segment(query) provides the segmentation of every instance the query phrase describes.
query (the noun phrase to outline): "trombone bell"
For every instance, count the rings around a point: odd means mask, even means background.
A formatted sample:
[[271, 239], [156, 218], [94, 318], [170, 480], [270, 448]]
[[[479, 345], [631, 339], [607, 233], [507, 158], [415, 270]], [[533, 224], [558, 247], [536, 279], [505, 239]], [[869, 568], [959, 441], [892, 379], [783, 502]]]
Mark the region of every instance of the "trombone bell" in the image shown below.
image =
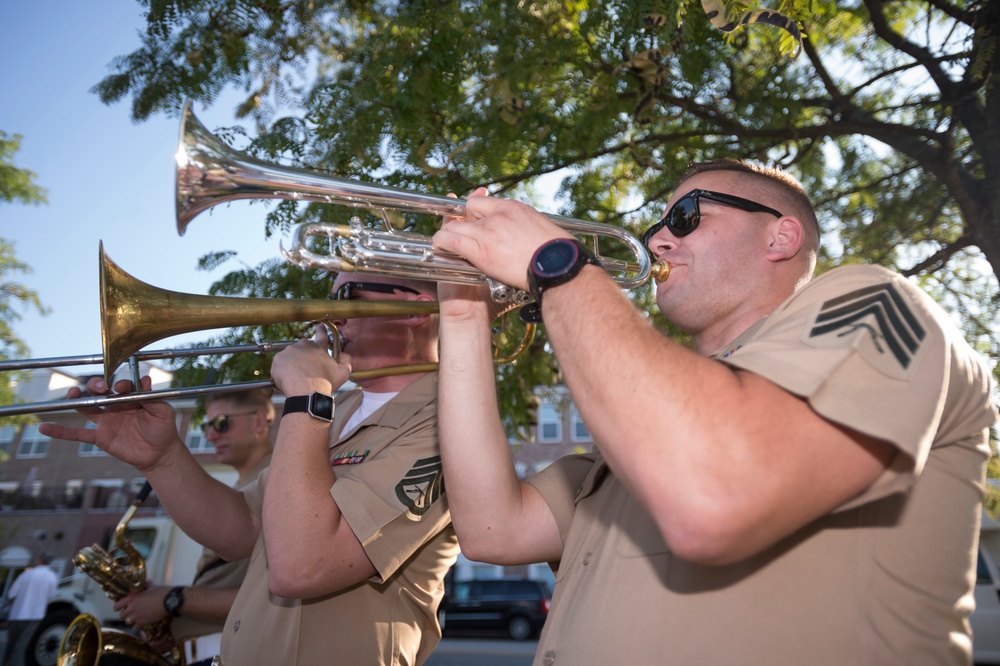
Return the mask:
[[101, 327], [105, 380], [109, 385], [115, 369], [137, 351], [151, 343], [170, 336], [211, 329], [295, 322], [327, 321], [358, 317], [400, 316], [437, 313], [437, 302], [415, 301], [334, 301], [322, 299], [272, 299], [208, 296], [175, 292], [154, 287], [131, 276], [106, 256], [101, 242], [100, 250]]

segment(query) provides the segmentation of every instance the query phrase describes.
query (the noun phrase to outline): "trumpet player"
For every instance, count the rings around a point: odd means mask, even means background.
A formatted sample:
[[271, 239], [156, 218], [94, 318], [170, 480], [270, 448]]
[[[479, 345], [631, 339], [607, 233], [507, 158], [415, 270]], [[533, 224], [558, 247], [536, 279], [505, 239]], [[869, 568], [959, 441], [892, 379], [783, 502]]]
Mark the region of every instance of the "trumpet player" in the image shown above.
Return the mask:
[[568, 388], [595, 442], [595, 453], [560, 459], [527, 481], [518, 481], [497, 413], [488, 343], [489, 304], [469, 289], [442, 285], [441, 444], [450, 505], [463, 552], [472, 559], [496, 563], [555, 562], [558, 568], [553, 603], [536, 653], [535, 666], [671, 663], [682, 664], [969, 664], [971, 647], [969, 626], [989, 428], [996, 418], [990, 369], [940, 307], [902, 276], [875, 266], [844, 266], [813, 279], [820, 237], [815, 212], [800, 184], [783, 171], [724, 159], [692, 166], [677, 184], [663, 217], [643, 237], [652, 256], [673, 266], [655, 297], [664, 315], [693, 338], [693, 350], [656, 332], [576, 241], [526, 205], [476, 195], [467, 200], [468, 221], [448, 220], [434, 238], [437, 247], [457, 253], [503, 283], [533, 291]]
[[[285, 400], [270, 467], [240, 492], [212, 479], [196, 462], [176, 435], [171, 407], [155, 402], [84, 410], [97, 429], [41, 426], [51, 437], [90, 442], [136, 467], [147, 478], [173, 518], [187, 534], [226, 559], [252, 558], [223, 630], [220, 663], [226, 666], [253, 664], [422, 664], [441, 638], [435, 611], [442, 597], [444, 576], [459, 553], [443, 492], [437, 435], [436, 372], [410, 373], [398, 370], [356, 381], [359, 388], [334, 395], [355, 371], [437, 362], [438, 323], [436, 314], [348, 319], [335, 322], [344, 338], [343, 351], [336, 360], [329, 354], [330, 338], [321, 326], [312, 340], [301, 340], [274, 356], [271, 376]], [[334, 294], [343, 299], [379, 301], [435, 301], [435, 284], [370, 276], [358, 282], [342, 272], [334, 282]], [[97, 395], [108, 390], [98, 378], [87, 387]], [[128, 382], [118, 382], [116, 390], [129, 390]]]
[[[178, 646], [190, 639], [196, 640], [194, 653], [200, 661], [188, 660], [189, 666], [208, 666], [218, 652], [224, 623], [248, 568], [248, 558], [229, 562], [210, 549], [206, 549], [199, 560], [195, 577], [190, 586], [152, 585], [141, 591], [134, 592], [116, 602], [113, 606], [126, 625], [138, 627], [169, 621], [170, 637]], [[232, 466], [239, 476], [233, 487], [239, 490], [253, 481], [270, 462], [272, 449], [272, 425], [276, 417], [270, 390], [259, 389], [239, 393], [210, 395], [205, 402], [205, 420], [201, 425], [205, 438], [213, 445], [218, 463]], [[162, 653], [171, 649], [169, 644], [150, 641], [151, 647]]]

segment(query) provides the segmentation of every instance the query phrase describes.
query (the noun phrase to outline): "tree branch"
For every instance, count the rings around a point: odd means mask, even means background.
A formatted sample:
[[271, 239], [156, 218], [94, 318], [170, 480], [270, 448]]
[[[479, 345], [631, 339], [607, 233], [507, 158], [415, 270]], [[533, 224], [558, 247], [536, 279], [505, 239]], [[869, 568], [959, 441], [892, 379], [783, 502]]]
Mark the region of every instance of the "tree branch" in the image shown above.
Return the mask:
[[927, 0], [928, 4], [954, 19], [966, 25], [972, 26], [975, 19], [975, 14], [965, 10], [951, 3], [944, 0]]
[[937, 270], [946, 263], [949, 259], [960, 251], [975, 244], [968, 235], [963, 235], [958, 240], [945, 246], [921, 262], [906, 270], [900, 271], [904, 276], [911, 277], [922, 273], [926, 271], [932, 271]]
[[954, 99], [956, 84], [939, 66], [933, 54], [928, 50], [908, 40], [891, 28], [882, 10], [886, 0], [863, 0], [869, 11], [875, 32], [880, 38], [898, 50], [910, 56], [922, 66], [936, 83], [943, 96], [949, 100]]

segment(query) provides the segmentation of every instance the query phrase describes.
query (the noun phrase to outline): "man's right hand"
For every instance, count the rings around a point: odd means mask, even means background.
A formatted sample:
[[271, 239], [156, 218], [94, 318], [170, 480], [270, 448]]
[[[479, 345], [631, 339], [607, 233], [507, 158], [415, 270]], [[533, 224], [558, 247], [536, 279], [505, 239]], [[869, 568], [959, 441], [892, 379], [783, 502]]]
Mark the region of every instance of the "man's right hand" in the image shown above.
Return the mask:
[[158, 623], [170, 617], [164, 607], [164, 600], [171, 587], [154, 585], [137, 592], [133, 592], [114, 603], [113, 608], [119, 615], [126, 625], [138, 628]]
[[[178, 435], [174, 410], [165, 402], [150, 402], [134, 403], [85, 408], [78, 411], [96, 424], [96, 428], [73, 427], [52, 423], [43, 423], [39, 428], [40, 432], [53, 438], [94, 444], [112, 456], [136, 467], [141, 473], [161, 463], [170, 452], [185, 448]], [[106, 395], [109, 391], [102, 378], [92, 378], [87, 384], [87, 391], [94, 396]], [[132, 383], [126, 379], [115, 383], [115, 393], [128, 393], [132, 391]], [[72, 399], [82, 397], [82, 392], [77, 388], [71, 388], [66, 397]], [[148, 376], [141, 379], [141, 387], [144, 392], [151, 389], [151, 381]]]

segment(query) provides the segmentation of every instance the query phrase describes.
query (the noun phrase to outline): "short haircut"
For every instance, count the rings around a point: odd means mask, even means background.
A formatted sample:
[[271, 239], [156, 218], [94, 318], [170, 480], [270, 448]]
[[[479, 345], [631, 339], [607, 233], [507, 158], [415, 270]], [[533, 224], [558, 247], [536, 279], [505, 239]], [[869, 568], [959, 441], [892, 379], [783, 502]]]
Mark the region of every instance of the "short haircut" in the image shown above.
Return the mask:
[[813, 250], [818, 249], [819, 237], [819, 225], [813, 205], [801, 184], [794, 176], [780, 169], [729, 158], [724, 158], [705, 162], [691, 163], [682, 174], [677, 182], [678, 186], [698, 174], [716, 171], [737, 172], [755, 200], [773, 207], [786, 214], [793, 214], [802, 221], [805, 226]]
[[205, 401], [206, 406], [214, 402], [222, 400], [226, 400], [238, 407], [245, 407], [255, 410], [260, 410], [264, 412], [269, 422], [273, 422], [275, 410], [271, 399], [272, 391], [268, 389], [255, 389], [238, 392], [230, 393], [210, 394]]
[[37, 558], [40, 563], [44, 565], [47, 565], [51, 563], [54, 557], [52, 553], [46, 550], [38, 554]]

